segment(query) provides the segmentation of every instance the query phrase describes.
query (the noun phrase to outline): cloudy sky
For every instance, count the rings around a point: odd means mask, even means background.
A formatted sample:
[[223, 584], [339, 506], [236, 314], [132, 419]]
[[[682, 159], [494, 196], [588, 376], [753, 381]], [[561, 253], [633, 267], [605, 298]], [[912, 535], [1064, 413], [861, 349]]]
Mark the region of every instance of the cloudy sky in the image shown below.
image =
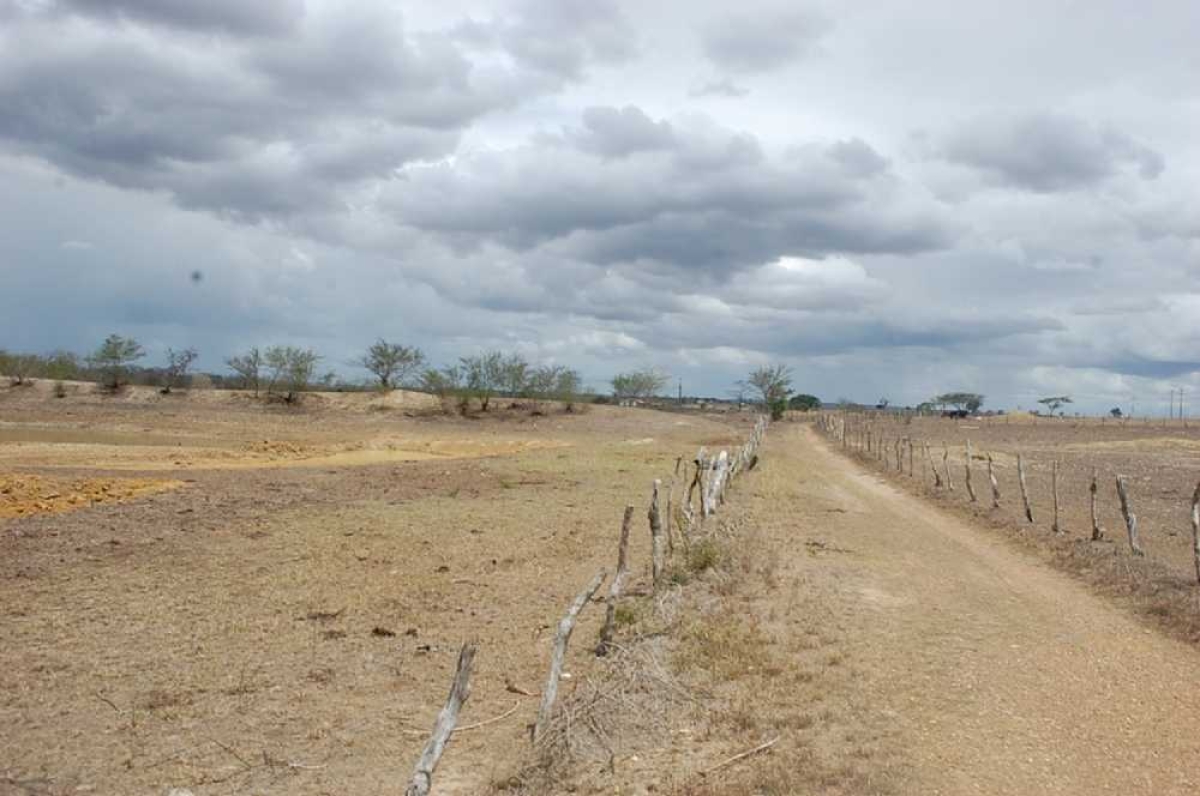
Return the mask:
[[139, 338], [157, 359], [168, 346], [197, 346], [208, 369], [247, 346], [284, 342], [312, 346], [345, 376], [362, 376], [348, 362], [377, 336], [417, 344], [440, 362], [487, 347], [522, 351], [532, 359], [575, 365], [598, 388], [620, 369], [651, 364], [669, 370], [690, 393], [720, 394], [758, 363], [788, 362], [800, 389], [823, 397], [912, 404], [946, 389], [983, 391], [992, 407], [1030, 407], [1038, 396], [1069, 392], [1082, 408], [1164, 411], [1171, 387], [1200, 388], [1200, 5], [1192, 0], [1015, 0], [1011, 2], [627, 2], [623, 0], [410, 1], [362, 0], [0, 0], [0, 348], [88, 350], [112, 330]]

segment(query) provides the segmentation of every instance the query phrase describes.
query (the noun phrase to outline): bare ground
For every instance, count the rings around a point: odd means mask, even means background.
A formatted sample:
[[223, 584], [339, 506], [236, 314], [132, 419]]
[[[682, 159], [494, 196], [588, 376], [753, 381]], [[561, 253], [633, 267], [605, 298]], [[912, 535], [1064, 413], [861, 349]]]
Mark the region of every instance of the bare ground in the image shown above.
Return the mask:
[[[535, 701], [510, 689], [538, 690], [553, 623], [578, 587], [611, 559], [622, 506], [643, 501], [649, 480], [669, 473], [675, 455], [739, 438], [742, 426], [654, 413], [601, 410], [579, 417], [471, 421], [404, 418], [382, 411], [347, 420], [343, 407], [314, 409], [302, 419], [219, 408], [190, 412], [183, 426], [208, 448], [239, 450], [264, 438], [307, 447], [283, 466], [220, 468], [207, 458], [186, 467], [119, 471], [120, 477], [178, 478], [184, 485], [168, 492], [61, 513], [0, 519], [0, 794], [161, 793], [173, 785], [198, 793], [373, 793], [400, 789], [447, 687], [459, 642], [480, 639], [479, 670], [463, 724], [512, 716], [456, 736], [435, 781], [437, 793], [520, 792]], [[540, 785], [547, 792], [723, 794], [1194, 793], [1200, 784], [1190, 765], [1200, 748], [1200, 656], [965, 516], [931, 505], [839, 455], [803, 424], [779, 424], [771, 430], [758, 468], [737, 483], [713, 536], [721, 544], [712, 561], [677, 560], [679, 587], [657, 604], [640, 597], [619, 641], [650, 655], [682, 697], [658, 703], [656, 721], [626, 720], [629, 737], [614, 739], [607, 759], [581, 754]], [[407, 451], [424, 442], [458, 445], [502, 440], [498, 455], [347, 464], [294, 462], [386, 438]], [[95, 431], [168, 432], [154, 408], [80, 409]], [[577, 700], [587, 684], [612, 675], [588, 653], [601, 611], [585, 612], [569, 662]], [[81, 460], [33, 465], [23, 449], [20, 472], [49, 477], [112, 476]], [[61, 428], [51, 412], [22, 403], [3, 407], [12, 426]], [[730, 756], [774, 739], [771, 749], [713, 770]], [[647, 540], [635, 536], [634, 560], [645, 565]], [[100, 463], [133, 456], [110, 448]]]

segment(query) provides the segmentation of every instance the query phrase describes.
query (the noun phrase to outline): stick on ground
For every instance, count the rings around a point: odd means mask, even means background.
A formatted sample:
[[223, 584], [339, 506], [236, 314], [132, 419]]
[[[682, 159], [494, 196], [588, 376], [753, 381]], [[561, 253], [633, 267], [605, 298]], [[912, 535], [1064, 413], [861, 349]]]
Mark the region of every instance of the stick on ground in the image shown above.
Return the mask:
[[701, 772], [701, 776], [705, 777], [739, 761], [760, 753], [769, 749], [775, 745], [781, 740], [781, 736], [778, 736], [773, 739], [746, 751], [737, 754]]

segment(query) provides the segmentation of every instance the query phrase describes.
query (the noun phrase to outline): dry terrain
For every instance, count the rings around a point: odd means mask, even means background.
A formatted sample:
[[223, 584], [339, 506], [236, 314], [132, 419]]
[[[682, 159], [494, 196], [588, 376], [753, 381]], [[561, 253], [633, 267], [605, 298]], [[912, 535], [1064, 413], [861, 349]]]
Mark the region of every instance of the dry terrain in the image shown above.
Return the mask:
[[[613, 557], [615, 529], [627, 501], [644, 499], [653, 478], [669, 471], [676, 455], [739, 437], [744, 431], [706, 419], [595, 407], [582, 414], [505, 410], [477, 420], [428, 415], [420, 396], [392, 397], [318, 395], [297, 411], [227, 395], [158, 396], [147, 389], [111, 399], [83, 389], [61, 400], [35, 388], [0, 391], [0, 484], [6, 485], [0, 529], [0, 793], [159, 793], [178, 785], [198, 793], [379, 793], [407, 777], [445, 693], [459, 644], [470, 637], [480, 641], [474, 696], [463, 722], [482, 720], [521, 706], [508, 720], [457, 740], [440, 771], [441, 792], [475, 792], [514, 771], [537, 700], [506, 688], [536, 692], [545, 669], [550, 628], [581, 583]], [[639, 533], [635, 554], [649, 546]]]
[[[208, 794], [364, 794], [400, 791], [445, 694], [460, 642], [479, 640], [474, 692], [435, 780], [435, 793], [922, 794], [1185, 794], [1200, 788], [1192, 763], [1200, 749], [1200, 660], [1194, 645], [1162, 633], [1081, 580], [1051, 567], [1037, 529], [1003, 533], [1009, 520], [924, 489], [912, 479], [849, 458], [805, 422], [773, 425], [756, 468], [739, 478], [717, 518], [675, 550], [666, 592], [649, 595], [644, 511], [651, 479], [668, 477], [678, 456], [743, 440], [752, 420], [594, 407], [578, 415], [505, 408], [481, 418], [443, 418], [417, 396], [318, 396], [297, 411], [227, 395], [101, 397], [82, 390], [63, 399], [24, 390], [0, 392], [0, 478], [10, 485], [0, 523], [0, 794], [164, 794], [172, 786]], [[546, 668], [552, 626], [581, 585], [612, 560], [622, 508], [637, 505], [633, 594], [621, 610], [618, 654], [599, 660], [590, 653], [603, 610], [585, 610], [569, 657], [563, 717], [548, 749], [531, 752], [527, 729]], [[980, 450], [1066, 455], [1072, 444], [1110, 456], [1132, 478], [1184, 466], [1178, 445], [1138, 445], [1142, 429], [1108, 437], [1049, 438], [1044, 431], [922, 422], [918, 433], [949, 441], [966, 431]], [[1149, 527], [1143, 541], [1174, 573], [1182, 566], [1164, 513], [1177, 494], [1153, 496], [1142, 485], [1133, 492]], [[1074, 545], [1088, 528], [1074, 506], [1063, 516]], [[1120, 544], [1083, 542], [1116, 559]], [[1119, 527], [1109, 506], [1104, 517], [1111, 537]]]

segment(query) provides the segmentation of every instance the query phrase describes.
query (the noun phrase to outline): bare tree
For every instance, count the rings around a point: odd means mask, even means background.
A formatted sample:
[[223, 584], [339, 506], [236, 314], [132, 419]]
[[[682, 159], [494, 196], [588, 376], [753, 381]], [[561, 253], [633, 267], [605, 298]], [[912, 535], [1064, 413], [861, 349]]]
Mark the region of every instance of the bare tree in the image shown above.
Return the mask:
[[425, 356], [419, 348], [389, 342], [381, 338], [368, 348], [367, 352], [358, 362], [379, 380], [381, 389], [390, 390], [405, 383], [425, 363]]
[[284, 401], [290, 404], [298, 401], [301, 393], [308, 389], [313, 379], [316, 364], [321, 358], [310, 349], [302, 349], [290, 346], [274, 346], [266, 349], [263, 359], [269, 374], [268, 392], [274, 393], [276, 389], [284, 389]]
[[767, 366], [761, 366], [750, 373], [747, 380], [751, 388], [757, 391], [763, 404], [770, 407], [781, 401], [785, 401], [790, 392], [793, 375], [789, 366], [781, 364]]
[[256, 398], [260, 393], [261, 373], [263, 366], [263, 358], [259, 348], [253, 347], [244, 355], [231, 357], [225, 360], [226, 365], [241, 379], [243, 389], [252, 389]]
[[193, 347], [178, 351], [168, 347], [167, 354], [167, 365], [163, 373], [163, 382], [160, 392], [164, 394], [170, 394], [175, 387], [181, 386], [186, 378], [191, 366], [198, 357], [198, 352]]

